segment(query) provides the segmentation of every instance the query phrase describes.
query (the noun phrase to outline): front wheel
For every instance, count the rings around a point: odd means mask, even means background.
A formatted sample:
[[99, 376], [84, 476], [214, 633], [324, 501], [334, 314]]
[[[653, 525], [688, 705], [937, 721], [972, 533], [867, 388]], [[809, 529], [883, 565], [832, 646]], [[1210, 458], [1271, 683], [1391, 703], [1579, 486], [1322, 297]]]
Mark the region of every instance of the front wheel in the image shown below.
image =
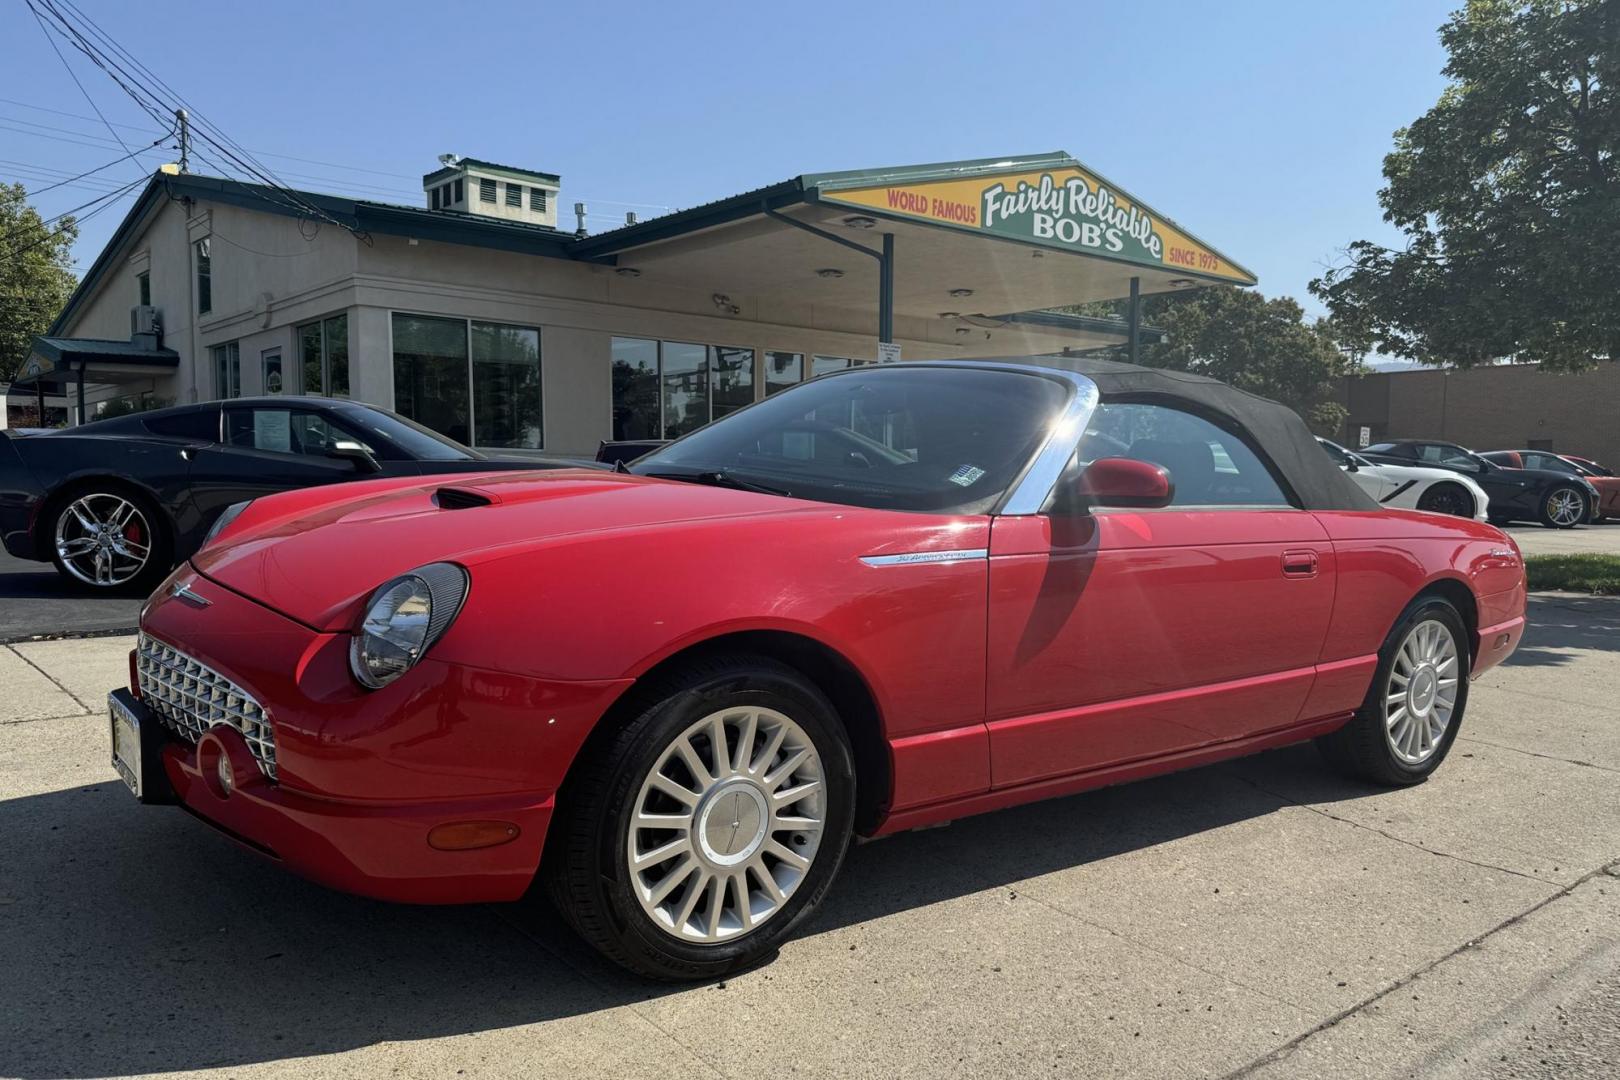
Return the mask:
[[1588, 501], [1584, 493], [1576, 488], [1568, 486], [1557, 486], [1547, 493], [1543, 500], [1540, 516], [1543, 525], [1554, 528], [1567, 529], [1586, 522], [1589, 512]]
[[855, 784], [851, 750], [842, 725], [826, 698], [796, 671], [766, 657], [735, 655], [706, 660], [641, 692], [639, 713], [621, 729], [587, 750], [559, 797], [558, 816], [542, 867], [553, 901], [584, 939], [607, 957], [641, 974], [664, 980], [721, 977], [764, 961], [820, 901], [841, 863], [852, 829]]
[[1425, 511], [1467, 518], [1472, 518], [1474, 513], [1473, 500], [1466, 490], [1456, 484], [1443, 482], [1435, 484], [1422, 493], [1417, 501], [1416, 508]]
[[1448, 601], [1435, 597], [1421, 597], [1410, 605], [1385, 641], [1372, 684], [1360, 710], [1346, 726], [1316, 741], [1325, 758], [1341, 772], [1380, 784], [1406, 786], [1424, 781], [1447, 756], [1463, 719], [1468, 693], [1469, 652], [1466, 631], [1457, 610]]

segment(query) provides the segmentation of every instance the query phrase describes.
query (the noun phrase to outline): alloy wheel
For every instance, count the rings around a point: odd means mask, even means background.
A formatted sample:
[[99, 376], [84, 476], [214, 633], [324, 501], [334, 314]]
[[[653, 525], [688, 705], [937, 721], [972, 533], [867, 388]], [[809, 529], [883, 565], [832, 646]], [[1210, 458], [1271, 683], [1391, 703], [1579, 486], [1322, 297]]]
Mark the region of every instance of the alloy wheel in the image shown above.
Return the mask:
[[1584, 501], [1579, 493], [1570, 488], [1563, 488], [1556, 491], [1548, 498], [1548, 517], [1556, 526], [1567, 527], [1579, 524], [1585, 516], [1585, 508]]
[[1418, 500], [1417, 509], [1453, 516], [1465, 517], [1469, 515], [1464, 495], [1455, 485], [1443, 484], [1429, 490]]
[[629, 824], [626, 857], [633, 891], [646, 915], [666, 934], [688, 943], [705, 944], [731, 940], [753, 931], [782, 910], [806, 878], [821, 844], [827, 807], [821, 758], [806, 731], [786, 715], [768, 708], [738, 707], [713, 712], [689, 727], [665, 748], [639, 788]]
[[134, 503], [120, 496], [107, 493], [93, 493], [80, 497], [68, 505], [57, 518], [54, 533], [55, 549], [63, 567], [77, 579], [89, 585], [104, 588], [122, 585], [136, 578], [146, 567], [152, 551], [152, 532], [146, 517]]
[[1435, 753], [1451, 721], [1456, 705], [1460, 675], [1458, 647], [1450, 629], [1442, 622], [1431, 619], [1418, 623], [1405, 637], [1395, 655], [1386, 686], [1384, 710], [1386, 737], [1395, 757], [1409, 765], [1421, 765]]

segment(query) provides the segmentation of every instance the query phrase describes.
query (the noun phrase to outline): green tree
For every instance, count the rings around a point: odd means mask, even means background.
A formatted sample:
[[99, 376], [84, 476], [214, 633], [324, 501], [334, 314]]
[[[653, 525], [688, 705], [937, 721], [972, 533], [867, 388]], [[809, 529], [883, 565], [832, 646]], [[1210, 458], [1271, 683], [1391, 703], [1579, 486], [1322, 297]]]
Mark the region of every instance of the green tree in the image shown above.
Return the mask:
[[1450, 58], [1444, 70], [1450, 82], [1433, 108], [1395, 136], [1395, 150], [1385, 158], [1381, 199], [1386, 219], [1406, 234], [1399, 251], [1364, 240], [1349, 245], [1346, 261], [1311, 284], [1347, 337], [1362, 345], [1427, 363], [1469, 366], [1509, 357], [1558, 370], [1579, 370], [1620, 356], [1620, 188], [1616, 154], [1620, 147], [1620, 3], [1615, 0], [1469, 0], [1439, 31]]
[[[1338, 400], [1338, 379], [1361, 371], [1357, 352], [1341, 348], [1335, 326], [1329, 319], [1306, 322], [1301, 304], [1289, 297], [1267, 299], [1258, 292], [1221, 285], [1190, 292], [1149, 295], [1143, 299], [1143, 321], [1166, 332], [1166, 343], [1142, 346], [1139, 362], [1147, 366], [1186, 371], [1210, 377], [1294, 408], [1318, 434], [1336, 435], [1347, 413]], [[1105, 316], [1124, 313], [1118, 302], [1108, 305], [1086, 305], [1071, 309], [1075, 313]], [[1123, 350], [1116, 350], [1114, 358], [1123, 359]]]
[[48, 226], [26, 200], [26, 192], [22, 184], [0, 184], [0, 374], [10, 376], [26, 359], [33, 338], [45, 332], [70, 295], [78, 280], [71, 270], [70, 249], [77, 235], [77, 224], [70, 216]]

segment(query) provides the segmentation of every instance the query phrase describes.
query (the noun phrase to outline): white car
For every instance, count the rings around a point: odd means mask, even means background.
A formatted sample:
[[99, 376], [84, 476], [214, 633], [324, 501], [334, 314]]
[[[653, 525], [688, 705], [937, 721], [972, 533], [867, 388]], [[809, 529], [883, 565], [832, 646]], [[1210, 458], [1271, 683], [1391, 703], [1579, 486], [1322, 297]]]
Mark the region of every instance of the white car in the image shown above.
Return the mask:
[[1326, 439], [1317, 438], [1324, 451], [1373, 498], [1384, 505], [1487, 520], [1488, 495], [1475, 481], [1454, 471], [1433, 468], [1375, 463]]

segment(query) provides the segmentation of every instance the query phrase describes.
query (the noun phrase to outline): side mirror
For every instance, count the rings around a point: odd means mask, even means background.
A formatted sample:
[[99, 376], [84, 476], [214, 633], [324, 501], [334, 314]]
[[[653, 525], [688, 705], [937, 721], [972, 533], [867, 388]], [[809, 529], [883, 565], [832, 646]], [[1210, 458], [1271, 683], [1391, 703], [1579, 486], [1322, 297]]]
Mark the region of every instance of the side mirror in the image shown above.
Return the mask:
[[1346, 461], [1345, 470], [1348, 473], [1356, 473], [1360, 471], [1360, 466], [1353, 458]]
[[336, 459], [349, 460], [357, 473], [369, 473], [381, 472], [381, 466], [374, 456], [361, 444], [351, 441], [337, 441], [327, 452], [326, 456]]
[[1149, 462], [1127, 458], [1112, 457], [1097, 459], [1086, 466], [1080, 474], [1059, 488], [1053, 509], [1084, 513], [1095, 507], [1111, 507], [1145, 509], [1161, 508], [1170, 505], [1174, 494], [1174, 485], [1168, 471], [1163, 467]]

